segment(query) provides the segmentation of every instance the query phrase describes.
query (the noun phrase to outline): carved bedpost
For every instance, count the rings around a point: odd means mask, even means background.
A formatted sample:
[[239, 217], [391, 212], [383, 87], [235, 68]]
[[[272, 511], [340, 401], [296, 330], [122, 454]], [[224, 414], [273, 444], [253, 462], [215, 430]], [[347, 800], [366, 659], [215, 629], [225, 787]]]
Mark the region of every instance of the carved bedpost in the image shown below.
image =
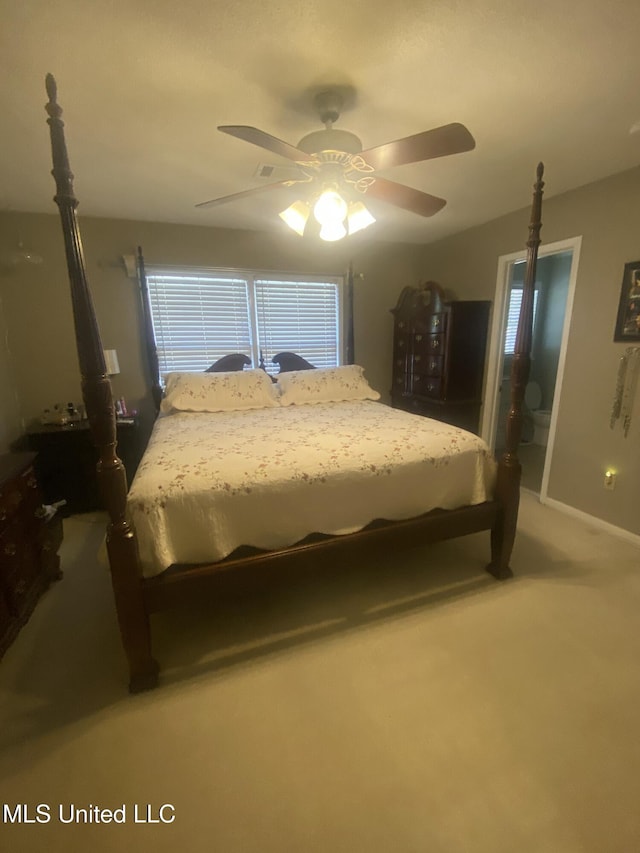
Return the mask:
[[160, 383], [159, 365], [151, 309], [145, 266], [142, 248], [138, 246], [136, 258], [136, 266], [142, 301], [144, 336], [148, 365], [150, 373], [152, 396], [156, 409], [156, 413], [159, 412], [162, 398], [162, 389]]
[[535, 184], [527, 244], [527, 261], [520, 312], [511, 372], [511, 404], [507, 417], [505, 450], [498, 464], [496, 495], [500, 508], [497, 521], [491, 533], [491, 562], [486, 569], [499, 580], [513, 576], [509, 564], [515, 537], [520, 494], [521, 465], [518, 458], [518, 448], [521, 438], [523, 420], [522, 408], [530, 371], [534, 297], [538, 249], [540, 242], [542, 196], [544, 184], [542, 179], [544, 168], [541, 162], [537, 168], [537, 179]]
[[149, 624], [143, 597], [141, 573], [134, 534], [125, 517], [127, 488], [125, 468], [116, 453], [116, 431], [115, 412], [110, 381], [106, 373], [103, 350], [90, 292], [87, 285], [83, 250], [75, 211], [78, 203], [74, 195], [73, 178], [68, 159], [61, 108], [57, 102], [57, 86], [52, 74], [46, 76], [46, 88], [49, 99], [46, 108], [50, 130], [54, 178], [57, 192], [54, 199], [60, 212], [70, 284], [78, 356], [82, 382], [82, 391], [92, 437], [98, 451], [97, 478], [108, 513], [107, 542], [113, 586], [120, 629], [130, 668], [130, 687], [133, 691], [155, 685], [159, 668], [151, 656]]
[[353, 364], [355, 360], [354, 343], [354, 281], [353, 264], [350, 263], [348, 269], [346, 288], [346, 344], [345, 348], [346, 364]]

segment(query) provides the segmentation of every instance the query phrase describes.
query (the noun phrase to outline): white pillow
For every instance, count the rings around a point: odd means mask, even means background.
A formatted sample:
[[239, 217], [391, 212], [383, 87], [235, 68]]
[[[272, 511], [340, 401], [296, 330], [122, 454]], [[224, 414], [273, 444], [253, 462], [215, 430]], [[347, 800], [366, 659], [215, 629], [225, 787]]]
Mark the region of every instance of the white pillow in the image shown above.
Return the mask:
[[165, 396], [161, 404], [161, 412], [167, 414], [174, 411], [209, 412], [221, 412], [279, 406], [278, 394], [270, 377], [262, 369], [252, 369], [243, 371], [202, 373], [170, 373], [165, 376], [166, 384]]
[[372, 388], [364, 377], [364, 368], [358, 365], [347, 365], [339, 367], [293, 371], [278, 375], [277, 384], [280, 391], [280, 404], [284, 406], [296, 404], [311, 404], [325, 402], [335, 402], [380, 399], [380, 394]]

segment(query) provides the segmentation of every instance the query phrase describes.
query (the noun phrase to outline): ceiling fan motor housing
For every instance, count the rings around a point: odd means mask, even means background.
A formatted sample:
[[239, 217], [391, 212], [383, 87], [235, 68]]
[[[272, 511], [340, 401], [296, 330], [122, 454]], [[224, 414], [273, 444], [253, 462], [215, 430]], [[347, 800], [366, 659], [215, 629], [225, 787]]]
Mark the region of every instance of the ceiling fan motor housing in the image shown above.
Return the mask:
[[305, 152], [311, 154], [319, 154], [326, 151], [344, 152], [348, 154], [356, 154], [362, 151], [362, 144], [359, 138], [353, 133], [340, 129], [334, 129], [333, 125], [339, 116], [343, 105], [343, 98], [338, 91], [331, 89], [317, 93], [314, 100], [317, 111], [321, 120], [325, 125], [325, 129], [312, 132], [303, 137], [296, 147]]
[[348, 131], [331, 128], [312, 132], [308, 134], [299, 141], [297, 148], [310, 154], [315, 154], [325, 151], [339, 151], [351, 154], [356, 154], [362, 151], [362, 144], [359, 138], [354, 134]]

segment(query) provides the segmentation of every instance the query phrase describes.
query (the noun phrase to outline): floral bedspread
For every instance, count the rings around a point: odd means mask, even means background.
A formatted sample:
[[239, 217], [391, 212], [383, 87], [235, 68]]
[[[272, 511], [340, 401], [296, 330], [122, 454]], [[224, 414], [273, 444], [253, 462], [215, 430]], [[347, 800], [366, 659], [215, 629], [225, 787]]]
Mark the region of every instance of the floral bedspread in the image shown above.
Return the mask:
[[403, 412], [373, 401], [361, 401], [271, 408], [218, 413], [178, 413], [158, 419], [145, 454], [129, 492], [128, 509], [138, 535], [140, 553], [146, 577], [158, 574], [173, 564], [213, 562], [225, 557], [242, 544], [271, 549], [286, 547], [314, 532], [343, 535], [360, 529], [375, 519], [400, 520], [438, 508], [450, 509], [491, 499], [496, 467], [487, 445], [478, 436], [440, 422]]

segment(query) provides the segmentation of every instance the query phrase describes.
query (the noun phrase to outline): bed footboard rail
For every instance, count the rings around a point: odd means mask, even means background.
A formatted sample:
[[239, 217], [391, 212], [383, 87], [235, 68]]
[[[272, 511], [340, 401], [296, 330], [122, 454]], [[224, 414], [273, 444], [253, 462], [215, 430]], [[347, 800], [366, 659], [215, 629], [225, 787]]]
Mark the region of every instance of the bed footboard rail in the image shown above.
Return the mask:
[[56, 184], [55, 201], [59, 209], [66, 254], [83, 399], [89, 422], [92, 439], [98, 451], [97, 479], [108, 514], [107, 541], [112, 581], [121, 634], [129, 662], [132, 691], [153, 685], [157, 679], [158, 667], [151, 655], [149, 624], [143, 596], [142, 573], [138, 557], [135, 535], [126, 518], [127, 481], [125, 469], [116, 452], [117, 437], [114, 404], [110, 380], [107, 374], [101, 340], [90, 291], [88, 287], [83, 249], [76, 213], [78, 202], [74, 194], [73, 177], [69, 164], [61, 108], [57, 102], [57, 85], [50, 73], [46, 78], [46, 88], [49, 99], [46, 108], [50, 130], [53, 167], [52, 173]]
[[515, 538], [520, 496], [521, 465], [518, 456], [518, 447], [522, 436], [524, 395], [530, 375], [534, 297], [538, 251], [540, 241], [542, 199], [544, 183], [542, 179], [544, 170], [543, 163], [538, 163], [529, 227], [526, 268], [511, 373], [511, 400], [507, 417], [505, 450], [498, 462], [496, 497], [500, 507], [497, 520], [491, 532], [491, 561], [486, 569], [499, 580], [513, 576], [509, 563]]

